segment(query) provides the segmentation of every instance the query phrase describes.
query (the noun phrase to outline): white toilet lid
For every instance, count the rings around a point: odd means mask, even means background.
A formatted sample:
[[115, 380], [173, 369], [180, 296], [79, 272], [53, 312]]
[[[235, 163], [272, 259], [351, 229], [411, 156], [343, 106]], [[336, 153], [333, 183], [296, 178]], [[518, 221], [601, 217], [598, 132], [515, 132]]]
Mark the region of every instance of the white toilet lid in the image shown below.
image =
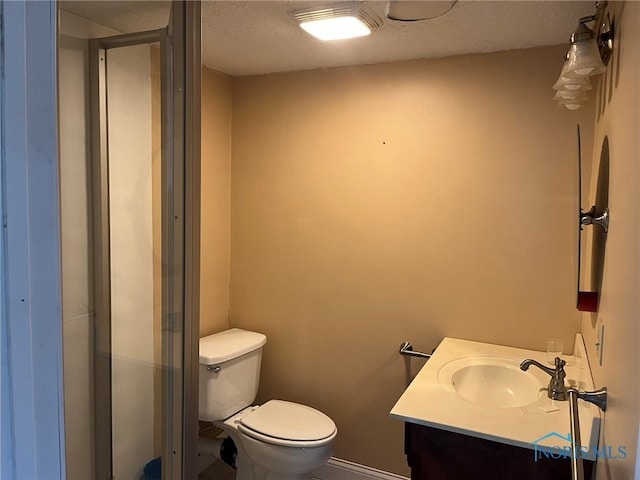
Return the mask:
[[311, 446], [324, 444], [334, 437], [337, 429], [334, 422], [326, 415], [308, 406], [279, 400], [270, 400], [241, 419], [238, 428], [244, 433], [260, 440], [282, 445], [288, 445]]

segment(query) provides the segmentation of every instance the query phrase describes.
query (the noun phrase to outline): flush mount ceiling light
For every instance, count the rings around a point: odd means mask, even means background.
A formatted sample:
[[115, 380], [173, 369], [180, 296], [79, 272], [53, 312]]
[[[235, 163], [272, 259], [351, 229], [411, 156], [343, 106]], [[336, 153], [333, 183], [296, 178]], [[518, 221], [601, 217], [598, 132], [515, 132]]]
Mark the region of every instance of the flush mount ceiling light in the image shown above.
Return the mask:
[[[554, 98], [561, 105], [572, 110], [579, 108], [581, 103], [587, 100], [585, 91], [592, 88], [587, 78], [605, 72], [613, 50], [613, 32], [606, 8], [608, 1], [597, 1], [595, 5], [596, 11], [595, 15], [581, 18], [578, 27], [572, 35], [570, 42], [570, 48], [568, 52], [559, 77], [553, 87], [557, 92]], [[594, 22], [593, 29], [589, 28], [585, 23]]]
[[309, 9], [294, 12], [294, 17], [305, 31], [317, 38], [326, 41], [353, 38], [369, 35], [373, 30], [381, 25], [381, 21], [373, 14], [364, 9], [360, 4], [335, 4], [324, 7]]

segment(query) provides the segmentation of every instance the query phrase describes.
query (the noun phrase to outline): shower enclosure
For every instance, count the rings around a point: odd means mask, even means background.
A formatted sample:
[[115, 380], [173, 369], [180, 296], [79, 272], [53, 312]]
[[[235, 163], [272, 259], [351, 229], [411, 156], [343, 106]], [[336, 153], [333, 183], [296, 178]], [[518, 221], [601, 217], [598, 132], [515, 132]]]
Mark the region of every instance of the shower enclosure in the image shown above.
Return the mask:
[[[199, 155], [200, 5], [196, 2], [149, 3], [155, 28], [141, 32], [105, 27], [121, 17], [147, 15], [144, 10], [133, 12], [126, 2], [60, 3], [59, 84], [63, 292], [66, 456], [68, 478], [139, 479], [147, 462], [160, 458], [163, 478], [194, 478], [197, 432], [197, 388], [199, 216]], [[132, 24], [148, 25], [149, 19], [132, 20]]]

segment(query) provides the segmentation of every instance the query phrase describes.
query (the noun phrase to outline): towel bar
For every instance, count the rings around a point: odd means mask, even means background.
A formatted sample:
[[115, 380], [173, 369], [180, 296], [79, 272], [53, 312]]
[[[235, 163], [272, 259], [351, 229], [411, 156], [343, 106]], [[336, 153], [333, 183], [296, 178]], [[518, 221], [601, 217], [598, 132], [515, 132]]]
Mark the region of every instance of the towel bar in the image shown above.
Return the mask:
[[412, 346], [410, 342], [404, 341], [400, 346], [399, 352], [401, 355], [410, 356], [429, 359], [433, 355], [425, 353], [414, 351]]
[[567, 392], [569, 400], [570, 426], [570, 432], [572, 443], [571, 465], [572, 475], [572, 480], [584, 480], [584, 470], [583, 463], [578, 410], [578, 398], [594, 404], [598, 406], [601, 410], [606, 411], [607, 399], [607, 389], [605, 387], [597, 391], [591, 392], [580, 392], [574, 388], [568, 388]]

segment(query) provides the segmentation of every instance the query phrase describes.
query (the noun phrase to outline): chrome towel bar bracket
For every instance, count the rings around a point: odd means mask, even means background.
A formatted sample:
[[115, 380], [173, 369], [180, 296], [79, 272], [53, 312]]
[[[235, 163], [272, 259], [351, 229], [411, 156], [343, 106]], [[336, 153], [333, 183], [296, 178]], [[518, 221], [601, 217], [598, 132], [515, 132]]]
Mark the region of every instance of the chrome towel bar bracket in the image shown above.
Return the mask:
[[399, 354], [406, 356], [411, 356], [428, 359], [433, 355], [425, 353], [414, 351], [412, 346], [410, 342], [405, 341], [400, 345]]

